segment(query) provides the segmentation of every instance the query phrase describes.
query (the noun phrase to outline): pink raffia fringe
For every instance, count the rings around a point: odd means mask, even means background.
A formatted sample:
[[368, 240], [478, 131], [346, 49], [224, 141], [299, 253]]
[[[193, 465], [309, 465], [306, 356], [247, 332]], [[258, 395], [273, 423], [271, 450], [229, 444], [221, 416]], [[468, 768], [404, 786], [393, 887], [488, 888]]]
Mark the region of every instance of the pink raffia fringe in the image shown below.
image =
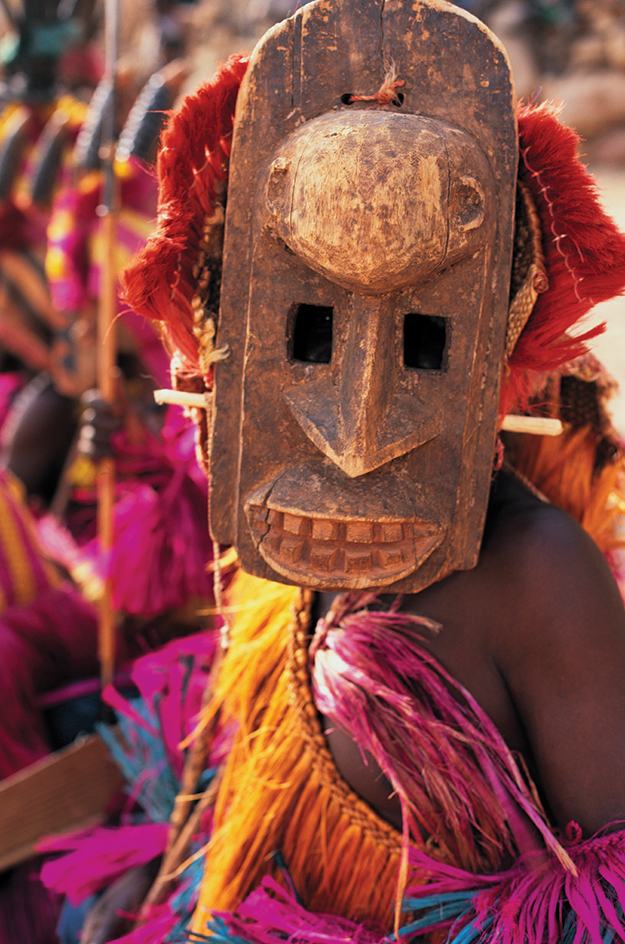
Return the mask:
[[[48, 837], [39, 844], [40, 851], [61, 856], [47, 862], [42, 869], [42, 880], [48, 888], [65, 896], [74, 904], [108, 886], [129, 869], [149, 862], [165, 850], [169, 824], [169, 812], [174, 802], [184, 762], [183, 742], [195, 731], [209, 672], [218, 642], [218, 630], [173, 640], [157, 651], [136, 659], [130, 676], [142, 696], [140, 702], [129, 700], [109, 685], [103, 694], [104, 699], [116, 710], [123, 736], [118, 747], [120, 761], [128, 760], [137, 777], [128, 784], [128, 806], [135, 820], [138, 814], [134, 801], [144, 806], [146, 822], [96, 828], [66, 836]], [[167, 902], [151, 910], [148, 922], [121, 939], [129, 944], [161, 944], [180, 919]], [[207, 766], [216, 769], [227, 752], [229, 740], [227, 733], [219, 732], [211, 749]], [[163, 785], [168, 782], [163, 767], [169, 768], [173, 777], [169, 808], [162, 808]], [[208, 836], [212, 821], [209, 810], [200, 830], [203, 842]], [[147, 783], [147, 792], [160, 795], [159, 805], [142, 802]], [[154, 822], [154, 812], [166, 814]]]
[[[403, 808], [407, 887], [400, 909], [405, 916], [400, 936], [407, 942], [422, 940], [430, 931], [451, 944], [602, 944], [625, 939], [625, 831], [581, 841], [579, 828], [571, 826], [562, 842], [552, 833], [538, 801], [492, 723], [468, 693], [422, 648], [417, 630], [431, 632], [440, 629], [429, 621], [396, 612], [378, 612], [374, 595], [343, 595], [317, 629], [309, 651], [316, 706], [357, 741], [365, 757], [373, 756], [397, 792]], [[298, 902], [295, 889], [284, 890], [268, 877], [233, 914], [216, 913], [207, 930], [213, 943], [273, 944], [286, 939], [292, 944], [381, 944], [390, 940], [383, 930], [328, 914], [311, 914]], [[425, 849], [420, 827], [435, 837], [434, 855]], [[412, 870], [429, 880], [411, 888]], [[481, 851], [488, 868], [474, 867]], [[434, 857], [442, 849], [448, 861]]]
[[420, 631], [437, 632], [440, 626], [408, 614], [367, 609], [375, 600], [374, 595], [346, 594], [339, 598], [326, 619], [320, 621], [309, 651], [314, 698], [317, 708], [356, 741], [363, 752], [370, 752], [390, 782], [401, 803], [404, 828], [404, 856], [409, 843], [422, 848], [422, 835], [434, 837], [442, 860], [457, 862], [473, 872], [494, 871], [523, 852], [547, 846], [567, 868], [574, 870], [565, 850], [549, 829], [536, 795], [529, 789], [499, 732], [469, 693], [453, 679], [421, 645]]
[[169, 935], [177, 923], [177, 917], [172, 911], [168, 903], [155, 906], [151, 909], [149, 922], [116, 939], [108, 944], [161, 944], [169, 940]]
[[215, 915], [217, 928], [226, 926], [230, 934], [253, 944], [275, 944], [279, 940], [309, 944], [382, 944], [389, 940], [383, 929], [372, 924], [361, 924], [335, 915], [311, 912], [298, 903], [292, 893], [284, 890], [270, 877], [264, 877], [261, 886], [250, 894], [240, 907], [236, 916], [219, 913]]
[[67, 853], [61, 858], [46, 862], [41, 871], [42, 882], [49, 888], [66, 895], [72, 905], [77, 905], [92, 893], [111, 883], [132, 867], [143, 865], [162, 854], [166, 846], [168, 823], [147, 823], [138, 825], [115, 828], [99, 827], [65, 836], [47, 838], [39, 843], [38, 850], [44, 853]]
[[[583, 840], [573, 826], [562, 841], [552, 833], [531, 786], [526, 783], [496, 729], [478, 705], [423, 648], [416, 630], [429, 633], [438, 629], [433, 623], [404, 614], [367, 609], [377, 603], [372, 595], [344, 595], [319, 624], [309, 651], [315, 699], [320, 710], [356, 739], [365, 757], [373, 756], [398, 793], [404, 816], [405, 883], [400, 882], [403, 940], [415, 943], [430, 931], [453, 944], [600, 944], [625, 940], [625, 830]], [[207, 930], [212, 944], [276, 944], [287, 939], [291, 944], [384, 944], [391, 939], [381, 928], [332, 915], [309, 913], [298, 900], [296, 888], [285, 890], [269, 877], [231, 914], [216, 913]], [[181, 918], [170, 901], [153, 913], [149, 921], [117, 944], [162, 944]], [[139, 851], [129, 838], [126, 851], [106, 852], [105, 860], [118, 863], [126, 854], [126, 866], [152, 853], [160, 841], [155, 831], [154, 846]], [[149, 702], [163, 687], [147, 662], [141, 687]], [[416, 873], [429, 875], [427, 883], [413, 888]], [[426, 847], [422, 837], [424, 829], [436, 839]]]
[[[325, 620], [320, 621], [309, 652], [316, 706], [373, 756], [401, 799], [404, 827], [404, 851], [410, 866], [431, 873], [428, 885], [409, 891], [404, 910], [432, 907], [432, 919], [419, 922], [418, 934], [452, 925], [465, 934], [460, 940], [496, 941], [500, 944], [600, 944], [608, 928], [625, 938], [625, 831], [578, 842], [582, 831], [572, 829], [571, 841], [562, 842], [552, 833], [534, 791], [528, 786], [496, 728], [470, 695], [421, 646], [417, 630], [438, 631], [430, 622], [397, 612], [369, 610], [376, 598], [371, 595], [347, 594], [339, 598]], [[423, 848], [421, 829], [437, 840], [438, 850], [452, 854], [434, 858]], [[494, 868], [497, 857], [496, 832], [491, 839], [482, 826], [489, 811], [494, 829], [500, 829], [500, 867]], [[452, 893], [458, 894], [458, 911], [441, 920], [441, 904]], [[477, 867], [479, 851], [476, 844], [477, 831], [490, 859], [487, 868]]]
[[168, 410], [168, 421], [155, 452], [158, 462], [158, 474], [153, 482], [133, 482], [116, 506], [114, 547], [108, 555], [101, 554], [97, 540], [83, 549], [83, 557], [91, 559], [95, 570], [101, 578], [112, 577], [114, 607], [124, 612], [149, 617], [171, 608], [180, 607], [197, 598], [210, 599], [212, 595], [212, 580], [205, 567], [212, 556], [212, 548], [206, 527], [207, 503], [207, 485], [199, 470], [195, 453], [195, 431], [177, 408]]
[[207, 481], [197, 462], [195, 447], [196, 429], [179, 407], [168, 407], [166, 423], [159, 437], [144, 429], [142, 442], [130, 442], [124, 431], [114, 434], [117, 478], [113, 547], [104, 553], [97, 537], [91, 537], [95, 522], [95, 495], [92, 489], [75, 490], [72, 497], [83, 510], [74, 514], [66, 530], [46, 516], [38, 523], [39, 536], [48, 554], [66, 567], [92, 597], [94, 584], [111, 577], [114, 608], [120, 612], [149, 619], [171, 608], [186, 607], [191, 601], [212, 601], [212, 576], [207, 573], [207, 564], [212, 558], [212, 546], [206, 526], [207, 508]]
[[96, 646], [97, 628], [95, 611], [68, 583], [46, 590], [28, 604], [9, 607], [0, 616], [0, 690], [2, 694], [2, 724], [0, 728], [0, 778], [8, 777], [49, 753], [47, 737], [39, 706], [39, 696], [75, 679], [95, 675], [98, 669]]
[[[555, 858], [547, 853], [528, 853], [508, 871], [489, 876], [477, 875], [441, 863], [422, 853], [411, 855], [411, 863], [431, 870], [431, 882], [408, 893], [403, 906], [415, 920], [402, 930], [402, 940], [415, 943], [431, 932], [437, 932], [450, 944], [602, 944], [625, 941], [625, 833], [621, 832], [581, 842], [569, 848], [578, 874], [567, 872]], [[386, 944], [392, 939], [380, 929], [332, 915], [310, 913], [302, 907], [290, 891], [286, 891], [268, 877], [241, 905], [236, 915], [217, 913], [210, 927], [214, 944], [226, 944], [232, 938], [252, 944], [272, 944], [285, 939], [292, 944]], [[445, 915], [444, 910], [450, 900], [457, 905], [456, 913]], [[426, 917], [418, 915], [421, 906]]]
[[[130, 677], [139, 690], [150, 717], [158, 721], [158, 730], [151, 726], [149, 719], [137, 712], [131, 703], [111, 686], [107, 687], [103, 694], [104, 699], [117, 713], [119, 717], [128, 719], [139, 729], [147, 730], [153, 737], [162, 739], [164, 752], [175, 776], [181, 778], [185, 757], [180, 744], [192, 736], [197, 724], [207, 679], [207, 673], [213, 660], [217, 643], [216, 633], [203, 632], [170, 641], [158, 650], [141, 657], [134, 662]], [[193, 671], [188, 670], [188, 662], [193, 662]], [[132, 730], [126, 729], [126, 736], [132, 736]]]
[[[516, 862], [511, 869], [494, 875], [476, 875], [438, 863], [423, 854], [415, 853], [412, 862], [431, 871], [431, 883], [414, 891], [408, 906], [418, 907], [427, 895], [430, 900], [454, 893], [466, 893], [470, 906], [452, 925], [448, 941], [485, 941], [501, 944], [602, 944], [606, 941], [625, 941], [625, 830], [567, 844], [576, 873], [566, 870], [556, 858], [546, 853], [528, 853]], [[420, 933], [440, 929], [451, 922], [442, 920], [433, 907], [430, 920], [421, 924]]]

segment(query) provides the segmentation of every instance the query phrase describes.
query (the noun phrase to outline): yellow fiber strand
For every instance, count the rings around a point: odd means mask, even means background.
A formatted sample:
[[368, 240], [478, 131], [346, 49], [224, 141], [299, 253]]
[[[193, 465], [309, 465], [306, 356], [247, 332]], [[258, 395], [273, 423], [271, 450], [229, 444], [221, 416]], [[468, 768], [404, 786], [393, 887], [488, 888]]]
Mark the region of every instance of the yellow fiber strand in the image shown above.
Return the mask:
[[25, 604], [31, 601], [36, 595], [36, 583], [32, 568], [14, 511], [10, 503], [0, 488], [0, 539], [10, 575], [15, 597], [15, 602], [19, 604]]
[[[25, 487], [18, 478], [5, 469], [4, 473], [9, 490], [15, 501], [21, 509], [21, 521], [32, 547], [39, 551], [39, 541], [34, 520], [27, 506], [27, 495]], [[46, 581], [50, 587], [57, 587], [61, 582], [61, 576], [53, 564], [40, 554], [39, 559], [39, 564], [45, 576]]]
[[294, 648], [292, 626], [299, 619], [300, 638], [307, 630], [299, 589], [281, 586], [239, 574], [230, 596], [234, 600], [231, 648], [224, 660], [215, 696], [208, 710], [206, 724], [221, 706], [221, 721], [238, 723], [238, 732], [226, 764], [214, 814], [214, 832], [208, 848], [204, 877], [192, 930], [202, 933], [212, 910], [233, 910], [265, 875], [274, 871], [273, 852], [280, 849], [291, 877], [306, 908], [333, 912], [355, 920], [371, 919], [391, 928], [401, 849], [401, 834], [381, 819], [345, 784], [334, 766], [304, 679], [307, 672], [305, 648]]

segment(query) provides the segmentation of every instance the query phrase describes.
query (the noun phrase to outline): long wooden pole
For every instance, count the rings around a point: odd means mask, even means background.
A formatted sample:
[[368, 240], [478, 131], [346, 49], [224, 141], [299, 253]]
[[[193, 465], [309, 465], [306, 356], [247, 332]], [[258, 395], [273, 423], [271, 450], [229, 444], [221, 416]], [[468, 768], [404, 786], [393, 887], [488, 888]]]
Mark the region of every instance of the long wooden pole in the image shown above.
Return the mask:
[[[115, 171], [114, 150], [115, 141], [116, 77], [118, 53], [119, 11], [118, 0], [105, 0], [106, 71], [112, 91], [110, 108], [103, 137], [103, 152], [105, 173], [102, 204], [104, 256], [102, 262], [100, 302], [98, 312], [98, 385], [104, 399], [112, 403], [116, 395], [116, 336], [115, 325], [117, 302], [116, 244], [118, 188]], [[115, 465], [112, 456], [100, 461], [98, 472], [98, 530], [101, 548], [104, 554], [112, 548], [114, 535], [113, 530], [115, 483]], [[111, 578], [105, 581], [100, 610], [99, 635], [99, 651], [102, 687], [113, 681], [116, 644], [116, 623], [112, 597]]]

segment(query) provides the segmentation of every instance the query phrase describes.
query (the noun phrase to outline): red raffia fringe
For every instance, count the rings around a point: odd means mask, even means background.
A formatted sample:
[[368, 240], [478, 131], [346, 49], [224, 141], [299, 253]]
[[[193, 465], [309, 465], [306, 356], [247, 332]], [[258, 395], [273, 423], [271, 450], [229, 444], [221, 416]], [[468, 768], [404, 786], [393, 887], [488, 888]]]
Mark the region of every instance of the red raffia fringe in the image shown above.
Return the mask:
[[[585, 342], [603, 331], [598, 326], [572, 339], [567, 333], [597, 303], [622, 292], [625, 286], [625, 238], [601, 207], [595, 183], [577, 156], [578, 135], [559, 121], [559, 109], [550, 102], [539, 106], [521, 105], [519, 111], [520, 176], [533, 194], [541, 222], [550, 289], [541, 295], [508, 363], [502, 394], [501, 413], [525, 407], [537, 374], [554, 369], [585, 351]], [[160, 189], [157, 228], [144, 249], [126, 269], [123, 279], [127, 301], [135, 311], [163, 323], [165, 336], [187, 373], [199, 375], [198, 342], [194, 335], [191, 302], [195, 288], [193, 274], [204, 221], [213, 212], [220, 187], [226, 187], [234, 113], [238, 91], [249, 61], [244, 57], [233, 56], [222, 66], [213, 79], [184, 100], [163, 133], [157, 169]]]
[[540, 217], [549, 288], [541, 294], [511, 356], [502, 394], [501, 412], [506, 413], [525, 406], [538, 373], [555, 369], [587, 351], [585, 342], [603, 332], [605, 326], [598, 326], [573, 338], [565, 334], [598, 303], [621, 293], [625, 288], [625, 237], [602, 208], [595, 182], [575, 153], [581, 138], [559, 121], [560, 108], [548, 102], [539, 106], [521, 105], [518, 113], [520, 161], [519, 177], [530, 189]]
[[191, 302], [195, 289], [192, 270], [196, 262], [205, 219], [213, 213], [219, 186], [226, 182], [236, 101], [240, 84], [247, 68], [248, 58], [232, 55], [220, 68], [213, 79], [185, 98], [163, 131], [157, 165], [159, 192], [157, 228], [143, 249], [127, 267], [122, 278], [126, 300], [135, 311], [151, 319], [163, 322], [165, 336], [189, 373], [200, 374], [197, 340], [193, 333], [193, 313]]

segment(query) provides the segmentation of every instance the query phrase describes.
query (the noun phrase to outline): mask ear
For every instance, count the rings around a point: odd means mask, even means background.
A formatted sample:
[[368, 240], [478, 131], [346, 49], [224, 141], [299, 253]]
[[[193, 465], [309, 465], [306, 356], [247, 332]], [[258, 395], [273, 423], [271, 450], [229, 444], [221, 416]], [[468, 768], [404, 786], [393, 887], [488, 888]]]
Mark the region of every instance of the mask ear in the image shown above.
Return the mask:
[[450, 210], [454, 215], [455, 227], [463, 233], [479, 228], [484, 220], [485, 210], [485, 198], [482, 186], [476, 177], [469, 175], [464, 175], [458, 182], [454, 190], [450, 203]]

